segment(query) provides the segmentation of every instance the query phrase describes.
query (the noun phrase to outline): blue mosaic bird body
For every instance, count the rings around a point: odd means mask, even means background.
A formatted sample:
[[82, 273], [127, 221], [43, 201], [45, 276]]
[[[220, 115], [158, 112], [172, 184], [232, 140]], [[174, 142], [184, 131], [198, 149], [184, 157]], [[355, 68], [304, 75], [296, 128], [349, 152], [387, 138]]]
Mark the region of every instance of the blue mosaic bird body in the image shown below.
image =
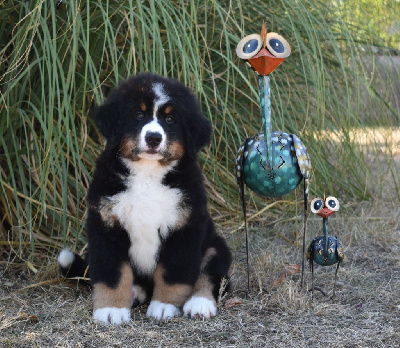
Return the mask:
[[343, 254], [342, 247], [340, 243], [337, 238], [332, 236], [328, 236], [327, 248], [324, 247], [326, 238], [325, 236], [319, 236], [314, 238], [309, 247], [307, 253], [307, 257], [310, 263], [313, 261], [322, 266], [328, 266], [336, 264], [343, 261]]
[[[267, 147], [264, 140], [266, 138], [262, 132], [248, 139], [239, 149], [236, 161], [236, 175], [240, 181], [241, 174], [247, 187], [258, 194], [267, 197], [281, 197], [293, 191], [300, 183], [304, 177], [309, 178], [308, 172], [302, 173], [301, 169], [301, 165], [309, 166], [309, 160], [304, 146], [300, 140], [296, 135], [276, 131], [272, 133], [271, 144], [272, 160], [271, 167], [267, 161]], [[241, 164], [243, 156], [243, 166]]]

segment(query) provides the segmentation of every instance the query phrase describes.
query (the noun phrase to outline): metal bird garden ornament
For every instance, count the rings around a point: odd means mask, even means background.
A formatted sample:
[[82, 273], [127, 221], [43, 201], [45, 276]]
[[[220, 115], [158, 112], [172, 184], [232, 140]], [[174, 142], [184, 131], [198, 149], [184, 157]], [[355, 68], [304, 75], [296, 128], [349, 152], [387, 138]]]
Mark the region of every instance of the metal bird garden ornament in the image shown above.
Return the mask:
[[337, 275], [340, 263], [343, 261], [344, 256], [342, 247], [338, 239], [328, 234], [328, 217], [338, 211], [340, 206], [337, 198], [330, 196], [327, 198], [316, 198], [312, 200], [310, 207], [312, 212], [322, 217], [323, 219], [323, 231], [324, 235], [314, 238], [307, 250], [307, 259], [309, 262], [312, 275], [312, 293], [314, 293], [314, 272], [313, 261], [322, 266], [327, 266], [337, 264], [335, 275], [333, 293], [333, 298], [335, 295]]
[[290, 55], [291, 51], [289, 44], [282, 36], [273, 32], [267, 33], [265, 22], [263, 23], [261, 34], [251, 34], [242, 39], [237, 46], [236, 52], [239, 58], [245, 61], [258, 75], [260, 103], [263, 131], [247, 139], [239, 149], [236, 160], [236, 176], [239, 187], [245, 223], [246, 239], [248, 290], [249, 292], [249, 262], [248, 235], [246, 211], [246, 206], [244, 198], [244, 183], [257, 194], [267, 197], [280, 197], [293, 191], [304, 178], [304, 216], [303, 251], [301, 285], [303, 287], [305, 242], [305, 237], [307, 221], [308, 193], [311, 165], [308, 153], [305, 146], [296, 135], [272, 130], [270, 87], [270, 74]]

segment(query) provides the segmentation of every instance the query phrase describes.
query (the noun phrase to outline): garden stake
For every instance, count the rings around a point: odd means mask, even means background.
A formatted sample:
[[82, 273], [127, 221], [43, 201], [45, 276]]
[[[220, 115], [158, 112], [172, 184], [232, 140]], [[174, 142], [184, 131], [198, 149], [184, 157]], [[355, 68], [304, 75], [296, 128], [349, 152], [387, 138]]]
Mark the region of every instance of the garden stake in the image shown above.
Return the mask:
[[268, 33], [263, 22], [261, 34], [252, 34], [247, 36], [240, 41], [236, 50], [238, 57], [245, 61], [258, 75], [259, 92], [263, 131], [247, 139], [239, 149], [236, 160], [236, 174], [244, 217], [246, 238], [247, 278], [247, 292], [250, 290], [248, 234], [246, 211], [246, 204], [244, 196], [244, 183], [253, 191], [260, 195], [267, 197], [280, 197], [293, 191], [304, 177], [304, 220], [301, 285], [303, 287], [304, 278], [305, 238], [307, 225], [308, 193], [311, 165], [308, 153], [305, 146], [297, 136], [279, 131], [272, 131], [270, 88], [270, 74], [291, 54], [290, 46], [283, 37], [273, 32]]
[[323, 230], [324, 236], [319, 236], [313, 239], [307, 251], [307, 259], [310, 265], [310, 269], [312, 273], [312, 295], [314, 295], [314, 272], [313, 261], [322, 266], [327, 266], [337, 264], [334, 280], [333, 294], [331, 298], [335, 297], [337, 275], [340, 263], [343, 261], [344, 256], [342, 247], [337, 238], [328, 235], [328, 217], [339, 210], [339, 201], [334, 197], [330, 196], [327, 198], [314, 198], [310, 207], [312, 212], [322, 217], [323, 219]]

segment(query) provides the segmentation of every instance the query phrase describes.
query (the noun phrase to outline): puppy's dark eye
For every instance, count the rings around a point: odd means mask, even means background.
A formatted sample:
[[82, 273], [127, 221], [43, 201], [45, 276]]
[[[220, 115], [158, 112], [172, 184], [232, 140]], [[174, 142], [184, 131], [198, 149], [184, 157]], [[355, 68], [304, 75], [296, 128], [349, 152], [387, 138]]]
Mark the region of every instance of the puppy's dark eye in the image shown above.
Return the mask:
[[175, 123], [174, 122], [174, 117], [172, 115], [168, 115], [166, 118], [166, 122], [169, 124]]
[[136, 117], [138, 120], [142, 120], [144, 118], [144, 114], [142, 112], [138, 112], [136, 115]]

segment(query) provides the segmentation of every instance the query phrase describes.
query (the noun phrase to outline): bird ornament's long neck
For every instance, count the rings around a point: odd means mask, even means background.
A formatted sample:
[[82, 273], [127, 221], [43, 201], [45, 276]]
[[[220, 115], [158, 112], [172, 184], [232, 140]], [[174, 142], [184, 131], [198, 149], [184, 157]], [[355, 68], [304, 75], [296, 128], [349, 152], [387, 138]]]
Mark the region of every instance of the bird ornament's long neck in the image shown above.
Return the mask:
[[265, 146], [266, 144], [266, 150], [267, 166], [270, 170], [272, 167], [272, 145], [271, 138], [272, 134], [271, 111], [270, 86], [270, 79], [269, 75], [263, 76], [259, 75], [258, 79], [259, 85], [260, 104], [264, 136]]
[[323, 218], [323, 224], [324, 242], [324, 257], [328, 258], [328, 218]]

